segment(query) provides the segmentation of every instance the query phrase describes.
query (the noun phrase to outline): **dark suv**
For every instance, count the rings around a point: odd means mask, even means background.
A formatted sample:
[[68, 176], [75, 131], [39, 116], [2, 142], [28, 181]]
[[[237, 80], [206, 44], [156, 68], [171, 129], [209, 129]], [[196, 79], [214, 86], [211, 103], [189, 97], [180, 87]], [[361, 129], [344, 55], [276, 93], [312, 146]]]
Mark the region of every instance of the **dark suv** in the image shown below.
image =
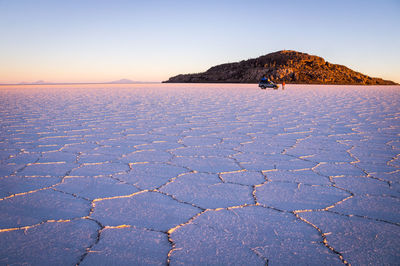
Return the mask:
[[262, 89], [270, 88], [277, 89], [278, 89], [279, 86], [278, 85], [271, 81], [265, 80], [261, 80], [259, 83], [259, 87]]

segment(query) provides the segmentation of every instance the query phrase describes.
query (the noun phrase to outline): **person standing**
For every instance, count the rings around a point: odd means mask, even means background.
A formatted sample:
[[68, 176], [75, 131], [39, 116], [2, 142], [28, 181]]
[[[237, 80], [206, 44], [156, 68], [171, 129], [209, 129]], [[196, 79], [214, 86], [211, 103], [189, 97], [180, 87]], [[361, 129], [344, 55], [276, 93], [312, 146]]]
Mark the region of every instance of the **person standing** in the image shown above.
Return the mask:
[[282, 85], [282, 90], [286, 89], [285, 88], [285, 82], [283, 80]]

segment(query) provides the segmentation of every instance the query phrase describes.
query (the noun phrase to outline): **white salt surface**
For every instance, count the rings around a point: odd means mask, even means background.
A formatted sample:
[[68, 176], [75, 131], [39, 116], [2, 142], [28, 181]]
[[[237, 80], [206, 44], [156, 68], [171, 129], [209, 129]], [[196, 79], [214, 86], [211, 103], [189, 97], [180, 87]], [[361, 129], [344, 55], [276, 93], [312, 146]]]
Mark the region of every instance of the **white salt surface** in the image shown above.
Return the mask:
[[396, 265], [400, 259], [400, 86], [340, 86], [288, 85], [285, 90], [259, 90], [256, 85], [218, 84], [142, 84], [138, 85], [97, 85], [0, 87], [0, 264], [64, 264], [100, 265], [173, 264], [230, 264], [273, 265], [313, 264]]

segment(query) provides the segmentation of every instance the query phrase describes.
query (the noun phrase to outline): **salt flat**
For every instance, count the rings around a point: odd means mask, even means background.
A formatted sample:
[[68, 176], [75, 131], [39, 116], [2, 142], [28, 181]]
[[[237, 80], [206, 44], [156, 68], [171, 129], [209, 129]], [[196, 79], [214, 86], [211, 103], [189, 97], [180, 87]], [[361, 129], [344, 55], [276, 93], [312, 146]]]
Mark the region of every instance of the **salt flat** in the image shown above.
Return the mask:
[[284, 90], [259, 90], [256, 85], [218, 84], [142, 84], [138, 85], [96, 85], [0, 87], [0, 264], [52, 264], [111, 265], [162, 264], [233, 264], [244, 265], [315, 264], [394, 265], [400, 262], [400, 87], [290, 85]]

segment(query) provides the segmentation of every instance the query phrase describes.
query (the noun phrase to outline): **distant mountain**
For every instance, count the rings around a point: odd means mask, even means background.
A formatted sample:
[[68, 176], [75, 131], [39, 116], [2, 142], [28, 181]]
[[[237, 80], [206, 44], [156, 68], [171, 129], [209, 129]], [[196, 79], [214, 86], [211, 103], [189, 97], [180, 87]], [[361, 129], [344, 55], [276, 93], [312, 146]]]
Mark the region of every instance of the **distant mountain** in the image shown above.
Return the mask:
[[106, 83], [110, 84], [131, 84], [138, 83], [138, 82], [127, 79], [122, 79], [118, 80], [109, 82]]
[[131, 81], [133, 80], [125, 79], [119, 79], [121, 80], [117, 80], [109, 82], [63, 82], [46, 82], [42, 80], [39, 80], [35, 82], [23, 82], [16, 84], [0, 84], [1, 85], [65, 85], [84, 84], [134, 84], [151, 83], [151, 82]]
[[275, 82], [282, 83], [280, 82], [303, 84], [339, 84], [370, 85], [396, 85], [397, 83], [379, 78], [374, 78], [354, 71], [342, 65], [329, 63], [320, 57], [290, 50], [284, 50], [265, 55], [254, 59], [249, 59], [234, 63], [228, 63], [215, 66], [202, 73], [190, 74], [182, 74], [169, 78], [165, 83], [257, 83], [264, 75], [268, 78]]
[[39, 81], [31, 82], [21, 82], [18, 84], [23, 85], [34, 85], [38, 84], [42, 85], [45, 84], [49, 84], [43, 80], [37, 80]]

